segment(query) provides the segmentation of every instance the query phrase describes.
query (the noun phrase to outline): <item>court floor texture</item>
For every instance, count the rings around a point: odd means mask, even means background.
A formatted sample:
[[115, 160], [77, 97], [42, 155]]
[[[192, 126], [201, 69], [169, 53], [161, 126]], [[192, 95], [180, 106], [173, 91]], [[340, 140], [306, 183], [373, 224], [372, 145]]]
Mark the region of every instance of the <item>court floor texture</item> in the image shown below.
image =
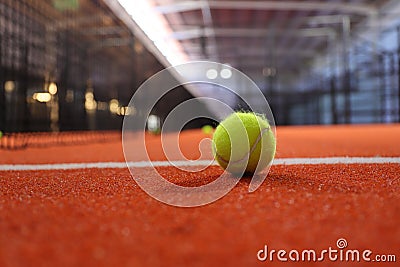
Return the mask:
[[[12, 150], [0, 150], [0, 266], [399, 266], [400, 255], [400, 125], [360, 125], [356, 126], [298, 126], [277, 128], [277, 152], [275, 161], [262, 185], [252, 193], [247, 192], [252, 177], [245, 177], [223, 198], [205, 206], [190, 208], [182, 208], [166, 205], [152, 198], [141, 189], [132, 177], [125, 162], [120, 138], [116, 137], [107, 141], [30, 147]], [[215, 164], [199, 172], [185, 172], [169, 164], [163, 153], [159, 136], [146, 135], [146, 142], [150, 159], [157, 162], [155, 169], [166, 179], [183, 186], [198, 186], [214, 180], [224, 171]], [[257, 255], [262, 249], [291, 251], [312, 249], [316, 251], [332, 248], [338, 250], [338, 239], [347, 243], [345, 250], [372, 251], [371, 261], [319, 260], [280, 261], [275, 253], [274, 258], [260, 261]], [[179, 140], [183, 154], [189, 159], [197, 159], [200, 155], [197, 144], [203, 139], [211, 137], [198, 130], [180, 132]], [[143, 164], [133, 175], [151, 179], [150, 165]], [[377, 256], [395, 255], [397, 262], [378, 262]], [[142, 162], [144, 151], [137, 151], [137, 160], [131, 163]], [[184, 165], [181, 158], [173, 156], [172, 160]], [[165, 142], [173, 142], [168, 137]], [[135, 140], [130, 146], [135, 147]]]

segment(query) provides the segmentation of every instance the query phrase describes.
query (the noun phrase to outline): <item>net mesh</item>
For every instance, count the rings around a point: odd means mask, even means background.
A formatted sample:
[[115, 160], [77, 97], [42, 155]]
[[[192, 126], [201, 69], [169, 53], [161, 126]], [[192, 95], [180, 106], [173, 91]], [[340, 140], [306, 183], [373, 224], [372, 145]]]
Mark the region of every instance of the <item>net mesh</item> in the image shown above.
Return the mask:
[[3, 135], [0, 139], [0, 149], [7, 150], [12, 150], [25, 149], [35, 147], [67, 146], [72, 145], [79, 145], [91, 143], [98, 143], [118, 141], [121, 140], [121, 133], [116, 131], [78, 131], [74, 132], [65, 132], [49, 133], [45, 132], [23, 133], [7, 133]]

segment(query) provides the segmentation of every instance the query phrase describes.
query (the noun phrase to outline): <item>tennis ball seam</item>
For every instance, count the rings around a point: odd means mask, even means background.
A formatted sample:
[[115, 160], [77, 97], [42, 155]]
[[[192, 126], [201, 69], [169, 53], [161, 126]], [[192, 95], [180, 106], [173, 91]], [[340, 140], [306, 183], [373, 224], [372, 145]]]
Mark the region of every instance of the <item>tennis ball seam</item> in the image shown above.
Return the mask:
[[214, 145], [215, 155], [217, 158], [226, 164], [236, 164], [241, 163], [250, 158], [251, 155], [254, 151], [261, 140], [264, 133], [270, 130], [270, 127], [266, 127], [268, 128], [261, 129], [261, 130], [256, 140], [249, 151], [245, 154], [242, 158], [235, 161], [229, 161], [225, 159], [220, 155], [219, 155], [215, 146], [215, 144], [212, 145]]

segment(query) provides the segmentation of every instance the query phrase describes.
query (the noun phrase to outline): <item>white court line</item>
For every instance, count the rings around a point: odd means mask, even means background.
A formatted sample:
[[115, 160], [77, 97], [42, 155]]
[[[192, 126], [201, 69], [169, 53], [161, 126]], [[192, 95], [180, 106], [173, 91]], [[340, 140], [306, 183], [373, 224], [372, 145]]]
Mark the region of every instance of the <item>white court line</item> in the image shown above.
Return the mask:
[[[181, 166], [203, 166], [212, 165], [217, 165], [214, 161], [201, 160], [203, 161], [175, 161], [171, 162], [165, 161], [158, 161], [148, 162], [150, 161], [132, 162], [128, 163], [124, 162], [107, 162], [85, 163], [73, 163], [51, 164], [28, 164], [6, 165], [0, 165], [0, 171], [7, 171], [50, 170], [64, 170], [85, 169], [96, 168], [100, 169], [111, 168], [127, 168], [127, 164], [131, 167], [150, 167], [152, 166], [157, 167], [170, 166], [174, 165], [178, 167]], [[304, 165], [327, 164], [390, 164], [388, 163], [396, 164], [400, 164], [400, 157], [327, 157], [325, 158], [279, 158], [274, 160], [273, 165]]]

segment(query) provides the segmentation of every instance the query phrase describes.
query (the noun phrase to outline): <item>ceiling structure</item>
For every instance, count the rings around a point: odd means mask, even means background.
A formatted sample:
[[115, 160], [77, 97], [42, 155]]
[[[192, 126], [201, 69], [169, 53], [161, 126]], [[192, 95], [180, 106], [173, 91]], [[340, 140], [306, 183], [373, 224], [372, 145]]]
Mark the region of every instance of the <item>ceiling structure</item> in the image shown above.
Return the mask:
[[[252, 0], [248, 1], [234, 0], [147, 0], [149, 7], [164, 24], [164, 30], [159, 32], [162, 38], [180, 47], [180, 52], [184, 54], [186, 60], [211, 60], [228, 64], [242, 71], [250, 76], [258, 83], [261, 88], [266, 86], [265, 77], [276, 76], [287, 81], [295, 79], [298, 74], [313, 63], [318, 56], [324, 55], [334, 47], [341, 47], [345, 41], [349, 42], [353, 32], [364, 32], [379, 31], [379, 23], [391, 1], [387, 0], [330, 0], [264, 1]], [[137, 2], [127, 6], [124, 0], [120, 0], [129, 14], [137, 6]]]
[[[400, 17], [399, 0], [299, 0], [295, 1], [277, 0], [262, 1], [258, 0], [85, 0], [36, 0], [20, 0], [17, 5], [11, 0], [4, 0], [6, 4], [21, 8], [22, 12], [30, 12], [25, 7], [37, 11], [34, 20], [53, 21], [48, 27], [57, 31], [73, 31], [76, 40], [90, 50], [94, 58], [104, 57], [113, 59], [112, 64], [93, 63], [89, 65], [109, 67], [107, 82], [104, 86], [104, 91], [111, 87], [128, 88], [135, 83], [130, 77], [141, 75], [145, 78], [151, 75], [151, 66], [158, 65], [144, 61], [150, 61], [150, 57], [142, 57], [143, 63], [137, 55], [143, 51], [152, 53], [162, 65], [168, 66], [195, 60], [210, 60], [228, 64], [249, 75], [267, 95], [273, 85], [281, 91], [299, 90], [296, 86], [299, 77], [311, 70], [318, 59], [326, 57], [327, 53], [336, 53], [339, 58], [344, 43], [350, 44], [352, 37], [365, 33], [372, 34], [372, 38], [378, 38], [377, 34], [387, 21]], [[146, 69], [136, 69], [136, 74], [118, 71], [121, 69], [132, 70], [133, 62], [137, 62], [138, 67], [147, 65]], [[210, 88], [206, 88], [206, 94], [210, 93]], [[126, 90], [126, 96], [132, 94]], [[98, 77], [105, 77], [99, 72]]]
[[[21, 0], [21, 5], [25, 4], [43, 13], [42, 18], [48, 17], [57, 22], [50, 26], [58, 30], [66, 28], [75, 29], [79, 39], [93, 44], [93, 51], [111, 54], [115, 61], [129, 68], [130, 46], [141, 44], [132, 40], [134, 35], [165, 66], [183, 63], [193, 60], [210, 60], [228, 64], [242, 71], [249, 76], [264, 90], [268, 87], [268, 79], [275, 78], [278, 85], [296, 81], [297, 77], [309, 69], [318, 57], [327, 55], [327, 51], [339, 52], [347, 38], [354, 36], [354, 32], [378, 32], [381, 24], [393, 5], [399, 2], [395, 0], [299, 0], [295, 1], [277, 0], [150, 0], [133, 1], [129, 0], [51, 0], [37, 1]], [[398, 18], [398, 14], [391, 15]]]

